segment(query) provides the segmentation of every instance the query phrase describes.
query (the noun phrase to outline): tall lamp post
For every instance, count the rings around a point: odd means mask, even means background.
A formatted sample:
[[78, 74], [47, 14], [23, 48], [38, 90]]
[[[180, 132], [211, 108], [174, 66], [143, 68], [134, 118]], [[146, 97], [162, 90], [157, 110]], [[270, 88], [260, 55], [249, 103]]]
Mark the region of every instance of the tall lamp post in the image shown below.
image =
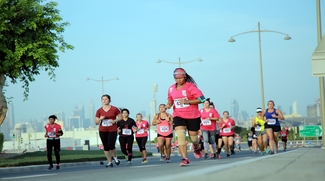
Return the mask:
[[[322, 140], [323, 146], [322, 144], [322, 149], [325, 149], [325, 109], [325, 99], [324, 82], [324, 77], [319, 77], [320, 96], [320, 104], [321, 120], [322, 130], [323, 128], [322, 136]], [[321, 15], [320, 0], [316, 0], [316, 7], [317, 25], [317, 36], [318, 44], [319, 44], [322, 38], [322, 34], [321, 19]]]
[[264, 111], [265, 107], [264, 92], [263, 74], [262, 58], [261, 41], [261, 33], [264, 32], [269, 32], [274, 33], [281, 34], [285, 35], [284, 40], [290, 40], [291, 38], [288, 34], [277, 31], [269, 30], [261, 30], [260, 27], [260, 22], [258, 22], [258, 28], [257, 30], [253, 30], [240, 33], [233, 36], [227, 41], [230, 42], [235, 42], [234, 36], [235, 37], [243, 34], [252, 33], [258, 33], [258, 41], [259, 51], [260, 69], [260, 78], [261, 94], [262, 108]]
[[174, 64], [178, 64], [178, 66], [180, 69], [182, 64], [186, 64], [197, 61], [200, 62], [204, 61], [200, 58], [194, 59], [196, 60], [186, 61], [181, 61], [179, 56], [178, 61], [178, 62], [165, 61], [165, 60], [158, 59], [157, 62], [157, 63], [166, 62], [164, 63]]
[[101, 80], [94, 79], [90, 78], [87, 77], [86, 79], [87, 81], [90, 80], [98, 82], [101, 82], [102, 86], [102, 95], [104, 95], [104, 82], [106, 82], [114, 80], [119, 80], [119, 78], [117, 77], [110, 79], [104, 80], [103, 77], [103, 75], [101, 79]]

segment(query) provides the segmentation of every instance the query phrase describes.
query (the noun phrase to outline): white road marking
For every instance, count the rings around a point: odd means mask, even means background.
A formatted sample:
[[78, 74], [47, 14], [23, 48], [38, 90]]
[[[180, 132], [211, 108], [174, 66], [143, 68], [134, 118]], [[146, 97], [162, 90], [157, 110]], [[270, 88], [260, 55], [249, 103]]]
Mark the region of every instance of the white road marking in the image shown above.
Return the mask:
[[22, 179], [27, 178], [40, 177], [49, 176], [58, 175], [56, 174], [40, 174], [38, 175], [32, 175], [24, 176], [16, 177], [12, 177], [2, 178], [2, 180], [6, 180], [17, 179]]
[[161, 166], [159, 165], [144, 165], [142, 166], [132, 166], [129, 168], [144, 168], [148, 167]]

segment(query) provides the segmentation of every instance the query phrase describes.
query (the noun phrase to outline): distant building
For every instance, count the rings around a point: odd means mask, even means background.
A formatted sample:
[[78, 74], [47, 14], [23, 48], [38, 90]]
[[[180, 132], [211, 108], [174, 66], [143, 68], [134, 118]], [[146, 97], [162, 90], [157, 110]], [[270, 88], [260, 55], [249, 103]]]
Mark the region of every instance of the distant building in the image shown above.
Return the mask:
[[232, 99], [231, 102], [231, 109], [229, 113], [231, 118], [232, 117], [234, 119], [238, 119], [239, 110], [239, 106], [238, 102], [234, 99]]
[[89, 119], [86, 121], [84, 122], [88, 122], [88, 125], [85, 125], [86, 128], [94, 124], [95, 120], [95, 108], [93, 99], [91, 99], [89, 105]]
[[82, 103], [80, 103], [79, 106], [75, 106], [75, 108], [72, 113], [72, 115], [67, 118], [67, 128], [68, 130], [72, 130], [76, 128], [84, 128], [84, 123], [85, 119], [84, 114], [84, 108]]
[[307, 108], [307, 116], [310, 117], [319, 117], [321, 116], [320, 109], [320, 99], [318, 99], [320, 98], [316, 99], [315, 103], [311, 105], [308, 105]]

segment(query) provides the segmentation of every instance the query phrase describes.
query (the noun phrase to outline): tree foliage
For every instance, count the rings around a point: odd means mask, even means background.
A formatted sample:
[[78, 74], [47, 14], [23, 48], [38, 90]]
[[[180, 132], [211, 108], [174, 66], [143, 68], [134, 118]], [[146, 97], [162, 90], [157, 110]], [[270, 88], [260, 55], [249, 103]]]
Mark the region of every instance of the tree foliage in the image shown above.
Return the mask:
[[[54, 80], [55, 76], [54, 70], [59, 66], [58, 59], [59, 61], [58, 50], [63, 52], [67, 49], [73, 49], [74, 47], [65, 42], [62, 34], [69, 23], [67, 22], [62, 22], [62, 19], [57, 8], [57, 3], [53, 2], [45, 2], [42, 0], [1, 0], [0, 3], [0, 90], [3, 96], [0, 105], [2, 109], [6, 109], [6, 101], [3, 94], [3, 87], [5, 84], [6, 79], [8, 79], [14, 84], [18, 82], [22, 82], [24, 98], [27, 99], [29, 92], [29, 83], [35, 80], [35, 75], [39, 75], [41, 71], [46, 71], [52, 80]], [[2, 122], [0, 119], [0, 125]]]

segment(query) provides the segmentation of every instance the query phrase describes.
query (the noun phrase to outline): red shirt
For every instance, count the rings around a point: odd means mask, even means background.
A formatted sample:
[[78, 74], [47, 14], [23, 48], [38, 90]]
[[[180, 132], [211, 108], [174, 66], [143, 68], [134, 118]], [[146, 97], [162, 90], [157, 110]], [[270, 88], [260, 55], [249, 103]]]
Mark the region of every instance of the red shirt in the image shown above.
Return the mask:
[[282, 130], [280, 133], [282, 141], [283, 140], [287, 140], [288, 132], [286, 131], [283, 132]]
[[46, 131], [49, 138], [57, 138], [60, 137], [56, 135], [59, 131], [60, 129], [61, 131], [61, 126], [59, 124], [55, 123], [54, 124], [52, 127], [50, 124], [45, 125], [44, 127]]
[[216, 120], [209, 120], [206, 118], [220, 118], [220, 116], [216, 109], [212, 108], [211, 107], [209, 111], [204, 110], [206, 109], [204, 108], [203, 107], [200, 111], [201, 115], [201, 125], [200, 129], [203, 130], [212, 131], [216, 130]]
[[116, 123], [112, 124], [111, 123], [110, 121], [115, 120], [118, 115], [120, 114], [120, 110], [117, 107], [111, 106], [109, 110], [108, 111], [104, 111], [103, 108], [99, 108], [96, 112], [96, 118], [100, 118], [102, 116], [106, 117], [102, 120], [99, 126], [99, 131], [104, 132], [117, 132], [117, 127]]

